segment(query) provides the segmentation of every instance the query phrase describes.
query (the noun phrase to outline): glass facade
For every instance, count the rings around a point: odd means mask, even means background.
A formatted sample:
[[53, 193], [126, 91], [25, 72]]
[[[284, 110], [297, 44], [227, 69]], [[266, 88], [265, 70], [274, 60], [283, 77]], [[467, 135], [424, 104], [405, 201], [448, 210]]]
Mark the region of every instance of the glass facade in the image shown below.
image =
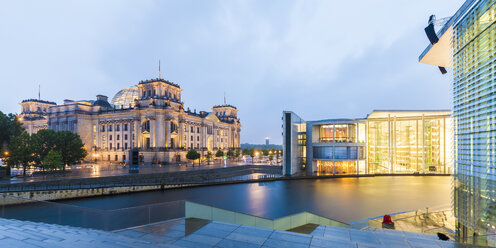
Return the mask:
[[363, 147], [351, 146], [339, 146], [329, 147], [326, 146], [322, 147], [314, 147], [313, 150], [313, 158], [316, 159], [329, 159], [338, 160], [349, 159], [347, 160], [354, 159], [352, 160], [360, 159], [364, 159], [363, 156]]
[[455, 160], [455, 178], [454, 199], [455, 214], [457, 218], [457, 234], [463, 239], [478, 234], [483, 244], [496, 245], [496, 93], [496, 30], [495, 26], [496, 16], [496, 0], [480, 0], [453, 24], [452, 42], [453, 90], [456, 153]]
[[283, 175], [291, 175], [302, 171], [306, 166], [306, 122], [298, 116], [292, 112], [285, 111], [282, 118], [283, 122]]
[[320, 174], [331, 174], [340, 175], [340, 174], [344, 175], [348, 174], [349, 175], [357, 174], [357, 161], [323, 161], [317, 160], [317, 173]]
[[430, 115], [426, 116], [420, 113], [416, 115], [405, 115], [401, 113], [391, 113], [394, 115], [388, 114], [387, 118], [369, 118], [367, 121], [367, 155], [368, 173], [451, 173], [450, 159], [452, 140], [450, 128], [451, 126], [451, 120], [447, 114], [435, 116]]
[[329, 125], [321, 125], [319, 135], [320, 135], [319, 140], [321, 143], [340, 142], [348, 143], [357, 142], [356, 138], [357, 128], [357, 124], [341, 124], [337, 124]]

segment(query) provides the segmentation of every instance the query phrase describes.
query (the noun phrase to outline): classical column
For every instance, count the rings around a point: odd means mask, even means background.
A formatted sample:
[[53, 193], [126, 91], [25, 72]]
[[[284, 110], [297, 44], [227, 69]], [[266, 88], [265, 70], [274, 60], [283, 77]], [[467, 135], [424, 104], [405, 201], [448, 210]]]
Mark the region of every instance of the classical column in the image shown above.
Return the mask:
[[170, 141], [171, 133], [171, 122], [169, 118], [168, 117], [165, 121], [165, 147], [171, 147]]
[[133, 140], [133, 135], [131, 135], [131, 147], [133, 142], [135, 143], [135, 148], [141, 148], [141, 144], [140, 139], [141, 141], [140, 132], [140, 123], [139, 119], [135, 119], [134, 122], [134, 138]]
[[156, 146], [157, 130], [156, 126], [156, 122], [155, 118], [150, 120], [150, 131], [151, 147], [155, 148]]
[[178, 147], [183, 147], [184, 141], [184, 124], [185, 123], [181, 122], [179, 124], [178, 136], [179, 134], [178, 141]]
[[155, 136], [156, 140], [156, 144], [155, 142], [156, 147], [165, 147], [166, 142], [166, 138], [165, 127], [164, 127], [161, 125], [165, 125], [165, 116], [161, 114], [159, 114], [155, 122], [156, 127], [155, 125], [156, 134]]

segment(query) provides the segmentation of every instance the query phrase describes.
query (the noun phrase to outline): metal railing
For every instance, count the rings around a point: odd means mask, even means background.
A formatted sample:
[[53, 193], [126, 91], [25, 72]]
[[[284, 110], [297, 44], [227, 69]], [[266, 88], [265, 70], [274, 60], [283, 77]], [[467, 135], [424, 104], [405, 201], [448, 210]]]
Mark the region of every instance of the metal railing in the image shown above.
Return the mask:
[[121, 229], [153, 223], [167, 220], [180, 218], [184, 217], [184, 200], [176, 201], [112, 210], [106, 210], [94, 209], [52, 202], [35, 200], [25, 198], [6, 195], [0, 193], [0, 218], [13, 219], [19, 220], [71, 226], [104, 230], [108, 231]]
[[34, 200], [25, 198], [6, 195], [0, 193], [0, 218], [14, 219], [19, 220], [71, 226], [77, 227], [97, 229], [108, 231], [116, 230], [145, 225], [168, 220], [182, 218], [199, 218], [209, 220], [216, 220], [235, 224], [250, 225], [274, 229], [285, 230], [310, 223], [321, 225], [335, 226], [340, 227], [348, 227], [348, 224], [317, 215], [312, 213], [304, 212], [299, 213], [275, 219], [269, 219], [239, 212], [210, 206], [183, 200], [110, 210], [93, 209], [71, 205], [52, 202]]
[[164, 188], [217, 183], [233, 183], [247, 181], [258, 180], [260, 175], [270, 175], [270, 178], [280, 177], [279, 166], [267, 166], [267, 168], [257, 168], [257, 166], [249, 166], [245, 168], [239, 168], [233, 167], [223, 168], [222, 172], [212, 171], [207, 169], [203, 170], [183, 171], [167, 173], [155, 173], [132, 175], [123, 175], [99, 178], [72, 178], [49, 181], [31, 182], [7, 184], [0, 184], [0, 192], [16, 192], [35, 191], [58, 190], [68, 190], [81, 189], [102, 188], [136, 186], [160, 186]]
[[[449, 206], [442, 206], [442, 207], [419, 209], [419, 210], [389, 214], [394, 222], [395, 230], [435, 235], [439, 232], [449, 236], [451, 240], [455, 240], [455, 219], [452, 210]], [[365, 230], [373, 230], [382, 228], [382, 216], [375, 217], [351, 223], [351, 228]]]

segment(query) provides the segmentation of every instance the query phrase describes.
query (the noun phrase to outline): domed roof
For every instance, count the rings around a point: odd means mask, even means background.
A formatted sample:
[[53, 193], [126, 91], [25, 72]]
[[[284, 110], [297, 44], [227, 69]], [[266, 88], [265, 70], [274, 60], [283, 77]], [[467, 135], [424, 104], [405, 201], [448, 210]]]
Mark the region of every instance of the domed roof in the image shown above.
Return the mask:
[[125, 107], [129, 107], [131, 105], [132, 107], [136, 106], [134, 104], [134, 100], [139, 98], [138, 97], [138, 87], [134, 86], [133, 86], [126, 88], [119, 91], [112, 99], [111, 104], [117, 106], [115, 107], [120, 108], [121, 106]]

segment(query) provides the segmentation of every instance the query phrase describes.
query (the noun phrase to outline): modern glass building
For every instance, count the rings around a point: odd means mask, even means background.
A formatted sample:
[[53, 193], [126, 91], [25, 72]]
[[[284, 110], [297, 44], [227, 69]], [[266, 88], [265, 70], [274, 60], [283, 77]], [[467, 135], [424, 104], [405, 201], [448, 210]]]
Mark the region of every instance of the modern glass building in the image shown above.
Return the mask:
[[299, 174], [337, 175], [387, 174], [400, 173], [451, 173], [453, 166], [453, 141], [451, 112], [443, 110], [429, 111], [399, 111], [374, 111], [365, 118], [361, 119], [331, 119], [305, 122], [295, 114], [291, 112], [284, 112], [283, 119], [283, 134], [284, 138], [283, 147], [284, 151], [283, 166], [285, 175]]
[[291, 175], [301, 171], [305, 169], [306, 165], [306, 124], [304, 120], [294, 113], [290, 111], [284, 111], [282, 119], [283, 121], [283, 175]]
[[431, 43], [420, 56], [420, 62], [437, 66], [452, 68], [453, 82], [453, 109], [455, 144], [455, 175], [454, 200], [455, 214], [457, 218], [457, 234], [461, 241], [477, 239], [484, 244], [496, 245], [496, 73], [496, 0], [468, 0], [438, 32], [427, 32]]

